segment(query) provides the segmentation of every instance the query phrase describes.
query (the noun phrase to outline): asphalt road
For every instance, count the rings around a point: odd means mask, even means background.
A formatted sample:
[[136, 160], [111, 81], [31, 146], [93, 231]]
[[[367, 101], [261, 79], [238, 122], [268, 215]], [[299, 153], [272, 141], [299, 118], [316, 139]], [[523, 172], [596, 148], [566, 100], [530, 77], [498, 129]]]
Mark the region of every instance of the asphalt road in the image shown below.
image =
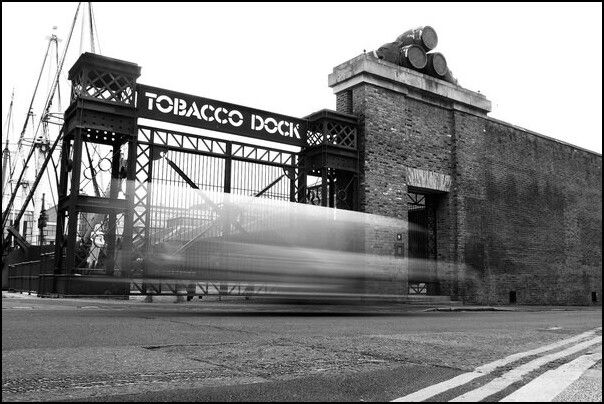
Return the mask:
[[[419, 306], [378, 306], [366, 307], [262, 304], [232, 298], [175, 303], [173, 298], [156, 299], [154, 303], [145, 303], [141, 300], [47, 299], [2, 293], [2, 401], [74, 400], [97, 401], [389, 401], [468, 372], [484, 364], [516, 353], [531, 350], [602, 326], [601, 308], [555, 308], [518, 307], [505, 311], [429, 311]], [[587, 401], [601, 396], [601, 360], [557, 399], [566, 400], [577, 398]], [[601, 343], [541, 367], [519, 382], [490, 397], [498, 400], [548, 370], [601, 347]], [[510, 365], [465, 386], [466, 391], [511, 369]], [[434, 397], [438, 401], [448, 401], [463, 391], [459, 387]]]

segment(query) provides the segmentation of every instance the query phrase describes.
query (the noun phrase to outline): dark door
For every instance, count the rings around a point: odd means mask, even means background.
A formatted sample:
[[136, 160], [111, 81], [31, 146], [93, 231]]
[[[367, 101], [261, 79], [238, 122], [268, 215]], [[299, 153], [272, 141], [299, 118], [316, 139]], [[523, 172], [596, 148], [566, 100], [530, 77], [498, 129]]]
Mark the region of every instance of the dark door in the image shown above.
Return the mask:
[[409, 281], [418, 282], [427, 282], [426, 276], [428, 269], [427, 262], [429, 257], [428, 252], [427, 212], [425, 208], [409, 210], [408, 214], [409, 232], [409, 249], [408, 253], [409, 261]]
[[408, 278], [410, 294], [438, 294], [438, 281], [436, 278], [436, 221], [434, 205], [437, 199], [432, 195], [408, 192], [408, 241], [409, 273]]

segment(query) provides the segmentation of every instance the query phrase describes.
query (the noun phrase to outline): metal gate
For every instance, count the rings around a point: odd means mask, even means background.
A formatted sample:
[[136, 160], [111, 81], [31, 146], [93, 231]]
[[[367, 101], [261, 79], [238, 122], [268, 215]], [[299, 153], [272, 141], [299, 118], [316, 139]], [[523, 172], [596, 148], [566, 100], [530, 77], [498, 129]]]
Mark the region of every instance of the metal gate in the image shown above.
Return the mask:
[[[215, 237], [217, 233], [211, 231], [221, 213], [219, 205], [213, 209], [200, 209], [199, 206], [207, 201], [202, 194], [188, 192], [193, 188], [202, 191], [230, 193], [296, 202], [298, 191], [298, 179], [297, 156], [294, 152], [145, 126], [138, 126], [138, 136], [134, 214], [134, 247], [142, 261], [156, 255], [159, 250], [168, 253], [184, 250], [203, 237]], [[146, 265], [140, 265], [133, 275], [135, 289], [143, 293], [148, 293], [148, 288], [152, 288], [152, 293], [174, 293], [177, 289], [168, 282], [160, 282], [149, 282], [154, 275], [145, 271]], [[241, 285], [219, 286], [207, 281], [194, 283], [195, 293], [210, 293], [212, 287], [219, 293], [242, 293]], [[248, 286], [244, 290], [247, 294], [259, 291]], [[166, 268], [161, 275], [165, 276], [170, 270]], [[184, 275], [178, 272], [174, 278]]]
[[409, 239], [408, 244], [409, 268], [409, 294], [438, 294], [438, 283], [436, 279], [436, 212], [434, 206], [435, 199], [434, 195], [425, 194], [411, 190], [407, 194], [408, 223], [409, 227], [408, 234]]
[[[128, 293], [122, 285], [130, 281], [138, 293], [177, 293], [178, 284], [172, 280], [187, 274], [175, 264], [173, 278], [161, 283], [150, 269], [160, 257], [193, 248], [199, 239], [225, 236], [233, 232], [250, 232], [252, 223], [243, 225], [226, 214], [223, 204], [213, 201], [209, 194], [241, 195], [354, 210], [358, 209], [358, 185], [359, 157], [357, 147], [357, 117], [326, 110], [322, 110], [301, 119], [139, 84], [140, 66], [85, 52], [68, 73], [72, 84], [72, 103], [65, 116], [57, 224], [55, 272], [42, 282], [43, 288], [61, 294]], [[295, 146], [297, 151], [287, 148], [267, 147], [256, 141], [247, 143], [226, 139], [219, 134], [224, 133]], [[139, 122], [140, 118], [201, 129], [187, 133]], [[188, 291], [208, 293], [211, 286], [199, 284], [198, 274], [189, 278]], [[269, 218], [256, 219], [253, 231], [261, 231], [260, 226], [270, 226]], [[214, 287], [221, 293], [234, 288], [230, 285]], [[99, 184], [102, 170], [109, 177], [105, 184]], [[96, 276], [95, 281], [86, 283], [82, 276]], [[92, 196], [82, 191], [87, 187], [94, 190]], [[210, 130], [208, 137], [197, 133]]]

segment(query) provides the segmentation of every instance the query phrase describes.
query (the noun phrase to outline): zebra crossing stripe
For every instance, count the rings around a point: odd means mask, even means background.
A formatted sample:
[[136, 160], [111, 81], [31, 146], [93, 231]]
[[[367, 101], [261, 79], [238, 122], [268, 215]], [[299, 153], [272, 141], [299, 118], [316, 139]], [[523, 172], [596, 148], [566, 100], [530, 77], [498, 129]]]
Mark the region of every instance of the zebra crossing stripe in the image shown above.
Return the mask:
[[391, 401], [396, 402], [414, 402], [426, 400], [434, 396], [454, 388], [465, 384], [479, 377], [489, 374], [498, 368], [526, 357], [535, 355], [555, 349], [584, 339], [594, 335], [597, 331], [601, 331], [602, 327], [599, 327], [593, 330], [534, 349], [524, 352], [513, 354], [501, 359], [488, 363], [477, 368], [472, 372], [462, 374], [453, 378], [425, 388], [405, 396]]
[[580, 378], [583, 373], [602, 359], [602, 352], [584, 355], [576, 359], [553, 370], [549, 370], [521, 388], [499, 401], [502, 402], [547, 402], [551, 401], [560, 394], [574, 382]]
[[544, 365], [550, 362], [560, 359], [578, 352], [591, 346], [602, 342], [602, 337], [599, 336], [590, 340], [579, 343], [561, 351], [550, 354], [533, 360], [525, 364], [513, 369], [499, 377], [494, 379], [488, 383], [478, 388], [463, 394], [449, 401], [451, 402], [476, 402], [484, 399], [506, 388], [516, 382], [522, 380], [522, 377]]

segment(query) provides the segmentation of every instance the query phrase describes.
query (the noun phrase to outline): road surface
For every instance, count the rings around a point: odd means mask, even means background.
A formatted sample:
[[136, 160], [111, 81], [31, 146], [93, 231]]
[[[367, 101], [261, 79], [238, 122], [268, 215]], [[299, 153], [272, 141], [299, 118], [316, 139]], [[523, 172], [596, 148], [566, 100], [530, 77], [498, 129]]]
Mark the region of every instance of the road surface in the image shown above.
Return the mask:
[[441, 311], [419, 306], [376, 306], [366, 307], [265, 304], [228, 297], [220, 301], [209, 299], [175, 303], [173, 298], [156, 298], [154, 302], [89, 299], [45, 299], [3, 292], [2, 307], [2, 401], [82, 400], [87, 401], [476, 401], [482, 399], [490, 401], [601, 401], [601, 307], [563, 308], [510, 307], [497, 311]]

